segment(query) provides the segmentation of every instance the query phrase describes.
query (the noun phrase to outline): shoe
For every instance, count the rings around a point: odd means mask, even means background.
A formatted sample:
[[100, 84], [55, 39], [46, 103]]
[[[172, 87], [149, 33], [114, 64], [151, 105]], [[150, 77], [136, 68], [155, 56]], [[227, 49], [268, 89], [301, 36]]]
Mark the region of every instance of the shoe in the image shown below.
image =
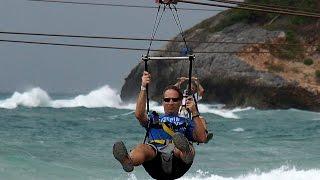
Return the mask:
[[176, 148], [180, 150], [185, 156], [181, 159], [187, 164], [189, 164], [193, 162], [194, 155], [192, 153], [188, 139], [182, 134], [180, 133], [175, 133], [173, 136], [173, 142]]
[[130, 158], [126, 148], [123, 142], [121, 140], [120, 142], [116, 142], [113, 146], [113, 154], [115, 158], [116, 159], [120, 162], [123, 168], [126, 172], [132, 172], [134, 168], [133, 164]]
[[206, 141], [203, 143], [208, 143], [213, 137], [213, 133], [208, 133]]

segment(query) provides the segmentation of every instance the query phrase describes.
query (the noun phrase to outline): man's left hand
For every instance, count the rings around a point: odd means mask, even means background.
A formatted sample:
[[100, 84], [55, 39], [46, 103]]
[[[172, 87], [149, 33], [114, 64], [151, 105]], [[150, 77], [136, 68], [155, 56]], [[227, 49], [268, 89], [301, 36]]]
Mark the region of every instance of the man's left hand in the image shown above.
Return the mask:
[[187, 98], [186, 103], [186, 108], [190, 110], [192, 114], [197, 114], [198, 113], [195, 103], [193, 99], [194, 98], [190, 96], [190, 97]]

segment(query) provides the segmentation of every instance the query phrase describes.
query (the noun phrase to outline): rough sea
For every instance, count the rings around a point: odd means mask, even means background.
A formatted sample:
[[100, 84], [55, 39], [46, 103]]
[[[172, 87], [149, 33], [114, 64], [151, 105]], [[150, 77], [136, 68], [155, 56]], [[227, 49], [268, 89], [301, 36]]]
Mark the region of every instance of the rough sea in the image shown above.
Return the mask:
[[[142, 167], [136, 167], [133, 173], [125, 173], [112, 154], [112, 146], [115, 141], [123, 140], [129, 149], [142, 142], [145, 132], [134, 117], [135, 104], [122, 104], [119, 94], [108, 86], [105, 86], [82, 95], [50, 94], [39, 88], [34, 88], [21, 93], [17, 92], [0, 95], [0, 179], [7, 180], [49, 180], [72, 179], [78, 180], [117, 179], [121, 180], [150, 179]], [[195, 145], [196, 151], [196, 158], [190, 171], [180, 179], [189, 180], [201, 179], [210, 180], [320, 180], [320, 113], [304, 111], [294, 109], [282, 110], [257, 110], [251, 107], [246, 108], [224, 109], [223, 105], [211, 104], [199, 104], [200, 111], [208, 122], [209, 130], [215, 134], [214, 139], [207, 144]], [[162, 112], [162, 106], [152, 102], [151, 109]]]

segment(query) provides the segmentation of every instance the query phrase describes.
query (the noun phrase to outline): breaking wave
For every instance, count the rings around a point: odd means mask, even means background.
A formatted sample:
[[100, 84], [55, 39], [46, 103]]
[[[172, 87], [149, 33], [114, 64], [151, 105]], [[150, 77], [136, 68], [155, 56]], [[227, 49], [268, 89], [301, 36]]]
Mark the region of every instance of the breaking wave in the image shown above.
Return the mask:
[[[268, 172], [261, 172], [257, 169], [253, 172], [245, 175], [241, 175], [237, 177], [225, 177], [208, 173], [201, 170], [198, 170], [196, 174], [192, 175], [186, 175], [178, 180], [318, 180], [320, 176], [320, 170], [318, 169], [300, 170], [298, 170], [294, 167], [290, 168], [287, 166], [283, 166], [279, 168], [272, 170]], [[139, 179], [133, 174], [130, 174], [128, 178], [128, 180], [135, 180]]]
[[[127, 104], [122, 101], [119, 94], [116, 90], [111, 88], [108, 84], [102, 87], [92, 91], [87, 94], [83, 94], [67, 99], [61, 99], [53, 100], [47, 92], [38, 87], [29, 90], [22, 93], [18, 92], [14, 92], [12, 96], [6, 99], [0, 101], [0, 108], [10, 109], [14, 109], [19, 106], [30, 107], [30, 108], [37, 107], [68, 108], [81, 107], [91, 108], [108, 107], [120, 109], [124, 109], [135, 110], [135, 104]], [[217, 105], [199, 104], [199, 108], [201, 112], [214, 114], [225, 118], [240, 119], [235, 113], [252, 109], [253, 108], [248, 108], [242, 109], [238, 108], [230, 110], [222, 108], [224, 107]], [[163, 107], [159, 104], [155, 102], [150, 102], [150, 109], [160, 112], [163, 112]]]
[[79, 95], [73, 98], [68, 99], [54, 100], [48, 95], [48, 93], [40, 88], [34, 88], [23, 93], [15, 92], [13, 94], [10, 98], [4, 100], [0, 100], [0, 108], [13, 109], [19, 107], [17, 106], [34, 107], [41, 107], [64, 108], [80, 107], [95, 108], [102, 107], [125, 108], [130, 108], [128, 109], [135, 108], [128, 105], [123, 105], [119, 94], [114, 90], [107, 85], [95, 90], [94, 90], [84, 95]]
[[232, 129], [232, 131], [237, 132], [241, 132], [246, 131], [244, 129], [239, 127], [239, 128]]
[[197, 174], [180, 178], [180, 180], [233, 180], [318, 180], [320, 176], [320, 171], [319, 169], [299, 170], [298, 170], [294, 167], [291, 168], [287, 166], [283, 166], [279, 168], [272, 170], [268, 172], [259, 172], [259, 170], [255, 170], [254, 172], [243, 175], [236, 177], [225, 177], [217, 175], [211, 174], [201, 171], [202, 170], [197, 171]]

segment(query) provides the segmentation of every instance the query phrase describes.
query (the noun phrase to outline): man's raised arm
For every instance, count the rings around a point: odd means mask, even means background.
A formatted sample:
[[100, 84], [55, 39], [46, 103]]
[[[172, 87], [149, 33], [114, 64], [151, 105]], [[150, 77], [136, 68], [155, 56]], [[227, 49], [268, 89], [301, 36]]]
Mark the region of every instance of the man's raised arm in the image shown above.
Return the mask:
[[195, 140], [200, 143], [202, 143], [206, 142], [207, 136], [206, 128], [202, 122], [203, 121], [202, 118], [204, 117], [200, 117], [199, 113], [195, 105], [195, 101], [194, 103], [193, 98], [191, 98], [187, 100], [186, 104], [187, 108], [191, 111], [192, 115], [192, 119], [194, 122], [195, 128], [194, 126], [193, 134], [194, 140]]
[[135, 115], [136, 117], [142, 125], [147, 125], [148, 121], [146, 111], [146, 99], [147, 101], [146, 92], [146, 88], [147, 84], [149, 84], [151, 80], [151, 75], [146, 71], [144, 71], [141, 80], [142, 78], [141, 89], [139, 95], [137, 99], [136, 106]]

